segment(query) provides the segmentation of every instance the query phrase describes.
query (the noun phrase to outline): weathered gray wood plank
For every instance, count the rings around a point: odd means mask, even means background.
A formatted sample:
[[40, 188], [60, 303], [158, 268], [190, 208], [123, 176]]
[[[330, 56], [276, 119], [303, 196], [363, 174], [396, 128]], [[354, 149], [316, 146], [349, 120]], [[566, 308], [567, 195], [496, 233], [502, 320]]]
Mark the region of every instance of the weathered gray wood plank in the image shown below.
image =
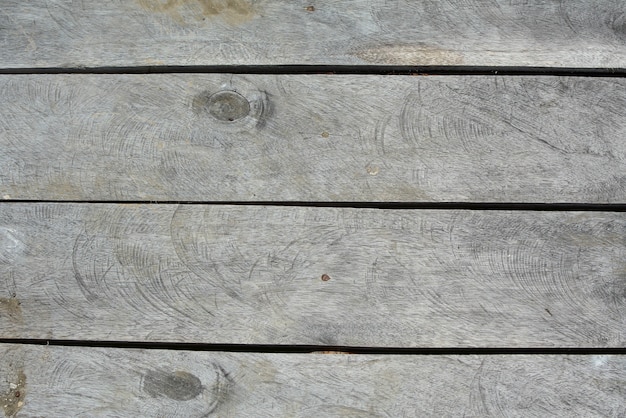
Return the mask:
[[0, 76], [0, 199], [215, 201], [405, 201], [626, 203], [626, 79], [535, 77], [405, 77], [383, 76], [277, 76], [187, 75], [66, 75]]
[[485, 347], [621, 347], [625, 346], [626, 218], [623, 213], [571, 212], [432, 211], [242, 206], [67, 204], [37, 204], [3, 203], [0, 207], [0, 288], [3, 294], [0, 305], [0, 338], [36, 338], [224, 343], [297, 344], [404, 347], [480, 346]]
[[348, 0], [337, 2], [294, 0], [146, 0], [125, 1], [71, 0], [35, 1], [3, 0], [0, 18], [0, 60], [2, 67], [49, 67], [154, 65], [323, 64], [450, 65], [475, 65], [626, 68], [626, 3], [622, 0], [515, 1], [503, 0], [455, 0], [451, 1], [427, 0]]
[[591, 416], [618, 417], [626, 415], [626, 356], [416, 356], [226, 353], [4, 345], [0, 345], [0, 390], [9, 401], [4, 408], [5, 412], [19, 411], [19, 416], [44, 416], [257, 417], [326, 417], [507, 416], [534, 417], [557, 416]]

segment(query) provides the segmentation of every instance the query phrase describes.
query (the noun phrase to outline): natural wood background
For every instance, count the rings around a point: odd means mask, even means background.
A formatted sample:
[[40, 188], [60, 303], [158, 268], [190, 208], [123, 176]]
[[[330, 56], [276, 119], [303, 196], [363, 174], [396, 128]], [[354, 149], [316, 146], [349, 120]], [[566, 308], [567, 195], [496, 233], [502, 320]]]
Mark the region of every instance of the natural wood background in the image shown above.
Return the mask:
[[620, 417], [625, 415], [626, 358], [622, 356], [408, 356], [305, 354], [255, 354], [8, 345], [0, 345], [0, 361], [11, 366], [0, 369], [0, 387], [6, 412], [15, 410], [23, 402], [20, 416], [57, 416], [242, 417], [332, 417], [501, 416], [529, 417], [562, 416], [592, 416]]
[[581, 67], [626, 68], [626, 2], [622, 0], [515, 1], [503, 0], [423, 0], [354, 0], [332, 1], [306, 0], [131, 0], [127, 1], [73, 0], [3, 0], [0, 16], [0, 64], [6, 68], [160, 65], [275, 65], [286, 64], [433, 65]]
[[[173, 201], [273, 201], [540, 202], [626, 203], [626, 79], [570, 77], [370, 76], [181, 74], [177, 75], [10, 75], [0, 76], [0, 199]], [[232, 95], [231, 99], [211, 102], [218, 92]]]
[[385, 347], [621, 347], [625, 344], [624, 282], [626, 278], [626, 218], [623, 213], [579, 212], [521, 212], [442, 210], [394, 210], [208, 205], [149, 205], [6, 203], [0, 205], [0, 283], [4, 297], [0, 301], [0, 338], [199, 342], [210, 343], [343, 345]]
[[[218, 416], [223, 417], [626, 416], [626, 357], [622, 355], [399, 355], [383, 348], [441, 348], [540, 349], [595, 348], [611, 354], [626, 346], [626, 217], [623, 212], [560, 211], [408, 210], [232, 205], [228, 202], [401, 202], [626, 204], [626, 80], [622, 77], [486, 76], [277, 75], [286, 71], [321, 71], [345, 64], [342, 71], [382, 72], [377, 66], [443, 66], [463, 74], [477, 66], [500, 72], [503, 66], [550, 73], [561, 68], [626, 70], [626, 0], [347, 0], [343, 1], [293, 0], [2, 0], [0, 7], [0, 138], [0, 340], [0, 411], [6, 416]], [[240, 353], [115, 348], [135, 341], [153, 349], [156, 341], [175, 343], [298, 345], [378, 347], [388, 355]], [[153, 65], [164, 71], [264, 71], [275, 75], [193, 74], [148, 74]], [[71, 340], [84, 347], [30, 345], [28, 339]], [[277, 65], [329, 66], [288, 70]], [[83, 71], [93, 74], [31, 74]], [[87, 347], [94, 340], [111, 348]], [[202, 204], [149, 204], [158, 201]]]

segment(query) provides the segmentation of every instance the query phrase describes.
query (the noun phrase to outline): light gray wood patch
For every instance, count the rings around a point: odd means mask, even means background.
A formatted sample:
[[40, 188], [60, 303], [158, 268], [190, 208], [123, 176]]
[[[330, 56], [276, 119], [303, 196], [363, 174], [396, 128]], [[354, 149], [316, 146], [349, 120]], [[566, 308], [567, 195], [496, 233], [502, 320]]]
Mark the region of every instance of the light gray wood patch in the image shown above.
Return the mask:
[[309, 64], [521, 66], [626, 68], [626, 2], [619, 0], [518, 1], [494, 0], [413, 1], [409, 0], [349, 0], [338, 2], [307, 0], [138, 0], [121, 1], [75, 0], [32, 1], [4, 0], [0, 17], [0, 61], [5, 68], [160, 65], [246, 65]]
[[303, 344], [402, 347], [621, 347], [625, 346], [626, 218], [623, 213], [394, 210], [245, 206], [69, 204], [36, 204], [6, 203], [0, 204], [0, 338], [35, 338], [261, 344]]
[[626, 79], [539, 77], [513, 77], [283, 76], [187, 75], [64, 75], [0, 76], [0, 199], [195, 201], [356, 201], [559, 202], [626, 203]]
[[625, 415], [626, 358], [622, 356], [525, 356], [407, 356], [311, 354], [268, 354], [204, 352], [0, 345], [0, 389], [15, 393], [10, 387], [20, 382], [5, 364], [17, 362], [26, 382], [20, 394], [22, 405], [17, 416], [54, 416], [247, 417], [331, 417], [500, 416], [531, 417], [560, 416], [598, 416], [617, 417]]

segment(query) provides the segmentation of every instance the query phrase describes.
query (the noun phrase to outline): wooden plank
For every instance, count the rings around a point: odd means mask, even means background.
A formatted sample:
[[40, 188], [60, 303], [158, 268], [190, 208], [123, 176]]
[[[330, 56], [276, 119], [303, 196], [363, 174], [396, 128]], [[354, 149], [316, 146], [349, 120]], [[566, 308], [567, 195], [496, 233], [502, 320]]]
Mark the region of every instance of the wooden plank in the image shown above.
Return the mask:
[[324, 2], [316, 0], [136, 0], [132, 1], [64, 0], [30, 1], [4, 0], [0, 17], [0, 63], [8, 68], [161, 65], [216, 65], [341, 64], [589, 67], [626, 68], [626, 27], [623, 12], [626, 8], [624, 0], [570, 0], [563, 2], [536, 0], [521, 1], [493, 0], [487, 4], [483, 1], [454, 0], [443, 2], [436, 0], [347, 0], [339, 2]]
[[1, 305], [0, 338], [26, 338], [262, 344], [296, 344], [404, 347], [619, 347], [625, 346], [626, 218], [623, 213], [394, 210], [243, 206], [70, 204], [35, 204], [7, 203], [0, 205], [1, 250], [0, 281], [4, 293]]
[[177, 75], [60, 75], [0, 76], [0, 197], [6, 199], [192, 201], [368, 201], [553, 202], [626, 203], [626, 78], [510, 77], [285, 76], [253, 76], [181, 74]]
[[0, 389], [10, 401], [4, 408], [5, 413], [19, 410], [20, 416], [98, 416], [207, 417], [318, 417], [322, 416], [365, 417], [464, 416], [473, 417], [498, 416], [625, 416], [626, 357], [606, 355], [594, 356], [550, 356], [544, 355], [496, 356], [398, 356], [197, 352], [93, 348], [0, 345]]

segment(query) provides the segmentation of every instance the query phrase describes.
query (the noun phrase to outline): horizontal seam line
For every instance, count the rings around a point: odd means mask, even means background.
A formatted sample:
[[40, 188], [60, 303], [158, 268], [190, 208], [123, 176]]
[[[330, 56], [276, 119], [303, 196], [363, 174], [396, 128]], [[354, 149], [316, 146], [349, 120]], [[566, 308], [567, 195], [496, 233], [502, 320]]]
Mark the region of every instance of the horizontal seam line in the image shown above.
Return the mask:
[[223, 201], [143, 200], [57, 200], [53, 199], [47, 200], [21, 199], [0, 200], [0, 204], [43, 204], [47, 203], [56, 204], [105, 204], [118, 205], [122, 204], [193, 205], [271, 206], [276, 207], [304, 207], [386, 209], [408, 210], [415, 209], [450, 210], [481, 210], [494, 211], [498, 210], [519, 211], [589, 211], [626, 212], [626, 203], [597, 204], [593, 203], [536, 203], [532, 202], [526, 203], [504, 202], [499, 203], [479, 202], [355, 202], [347, 201], [341, 202], [307, 201]]
[[40, 345], [66, 347], [105, 348], [136, 349], [186, 351], [261, 353], [299, 353], [334, 352], [354, 354], [424, 355], [527, 355], [531, 354], [540, 355], [626, 355], [626, 347], [528, 347], [524, 348], [506, 347], [450, 347], [418, 348], [346, 346], [324, 345], [281, 345], [259, 344], [217, 344], [166, 342], [147, 342], [68, 340], [56, 339], [0, 339], [0, 344]]
[[282, 75], [313, 74], [364, 75], [498, 75], [521, 76], [526, 75], [606, 77], [626, 77], [626, 68], [604, 68], [552, 67], [508, 66], [418, 66], [396, 65], [192, 65], [188, 66], [132, 66], [62, 67], [0, 68], [0, 74], [12, 75], [33, 74], [165, 74], [188, 73], [221, 73]]

